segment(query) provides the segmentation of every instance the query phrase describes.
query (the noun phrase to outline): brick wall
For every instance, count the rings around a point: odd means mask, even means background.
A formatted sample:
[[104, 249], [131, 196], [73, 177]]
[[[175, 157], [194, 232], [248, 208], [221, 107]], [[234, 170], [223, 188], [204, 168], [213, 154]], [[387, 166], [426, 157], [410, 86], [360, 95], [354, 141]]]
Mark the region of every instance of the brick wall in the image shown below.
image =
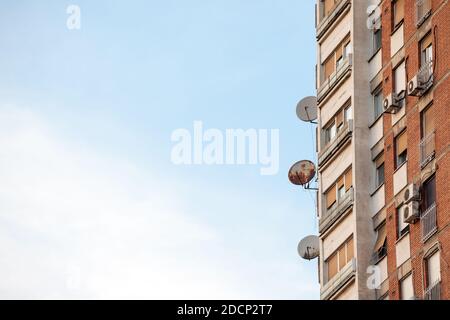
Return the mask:
[[[432, 0], [433, 15], [418, 29], [416, 25], [416, 9], [413, 0], [406, 0], [404, 24], [404, 48], [407, 76], [407, 80], [412, 78], [417, 72], [420, 64], [419, 47], [419, 40], [425, 35], [427, 30], [435, 31], [437, 37], [433, 41], [433, 49], [436, 53], [436, 65], [434, 86], [428, 94], [420, 99], [432, 101], [435, 114], [436, 126], [436, 173], [438, 233], [423, 244], [420, 222], [410, 226], [411, 252], [411, 261], [415, 295], [422, 298], [424, 291], [424, 262], [423, 258], [429, 248], [438, 243], [440, 244], [441, 260], [442, 299], [449, 299], [450, 276], [449, 272], [450, 256], [450, 179], [450, 26], [450, 5], [448, 0]], [[396, 263], [396, 252], [397, 230], [396, 207], [393, 191], [394, 159], [394, 135], [392, 130], [391, 115], [384, 114], [385, 167], [385, 189], [387, 213], [386, 217], [388, 252], [389, 294], [392, 300], [399, 299], [400, 295]], [[424, 174], [420, 167], [420, 156], [419, 143], [421, 139], [420, 120], [420, 110], [424, 104], [415, 97], [406, 97], [406, 121], [408, 136], [408, 183], [420, 181]], [[392, 29], [391, 8], [391, 1], [385, 0], [382, 4], [382, 27], [383, 91], [385, 96], [393, 91], [392, 71], [390, 45]]]

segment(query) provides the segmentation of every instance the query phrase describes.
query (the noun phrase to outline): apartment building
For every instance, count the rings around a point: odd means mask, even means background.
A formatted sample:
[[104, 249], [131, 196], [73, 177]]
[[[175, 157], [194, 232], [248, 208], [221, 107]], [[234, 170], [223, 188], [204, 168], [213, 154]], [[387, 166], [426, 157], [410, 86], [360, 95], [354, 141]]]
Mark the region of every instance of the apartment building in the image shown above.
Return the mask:
[[450, 238], [448, 227], [450, 220], [450, 115], [450, 5], [448, 0], [318, 0], [316, 8], [318, 129], [317, 136], [319, 188], [318, 199], [319, 236], [320, 240], [319, 275], [322, 299], [450, 299], [448, 271]]

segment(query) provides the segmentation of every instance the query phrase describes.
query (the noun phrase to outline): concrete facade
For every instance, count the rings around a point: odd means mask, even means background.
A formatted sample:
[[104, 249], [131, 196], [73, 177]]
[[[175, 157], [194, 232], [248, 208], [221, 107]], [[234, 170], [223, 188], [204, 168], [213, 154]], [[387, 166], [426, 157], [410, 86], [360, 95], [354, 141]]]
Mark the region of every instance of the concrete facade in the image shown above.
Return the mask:
[[[450, 213], [450, 130], [450, 0], [317, 0], [317, 39], [318, 151], [319, 199], [318, 203], [320, 248], [319, 269], [322, 299], [449, 299]], [[432, 70], [432, 82], [427, 75], [427, 88], [422, 91], [408, 92], [410, 80]], [[405, 209], [413, 204], [419, 207], [418, 217], [407, 224], [404, 220]], [[399, 105], [392, 109], [379, 108], [391, 94], [398, 94]], [[405, 201], [405, 192], [413, 184], [422, 198]], [[424, 133], [432, 123], [435, 131]]]

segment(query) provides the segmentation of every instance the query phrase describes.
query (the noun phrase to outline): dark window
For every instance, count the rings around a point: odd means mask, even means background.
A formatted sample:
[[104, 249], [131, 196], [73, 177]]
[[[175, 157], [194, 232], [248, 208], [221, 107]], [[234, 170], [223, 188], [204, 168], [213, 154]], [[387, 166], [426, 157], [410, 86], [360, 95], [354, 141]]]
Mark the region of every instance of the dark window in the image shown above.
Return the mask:
[[404, 164], [407, 160], [407, 135], [405, 130], [404, 132], [399, 135], [395, 138], [395, 144], [396, 158], [395, 160], [396, 168], [398, 168]]
[[383, 112], [383, 101], [382, 88], [380, 87], [376, 89], [373, 94], [374, 120], [378, 119], [378, 118]]
[[435, 176], [434, 176], [429, 179], [423, 184], [422, 193], [422, 211], [425, 211], [433, 205], [435, 204], [436, 200], [436, 185]]
[[385, 183], [385, 175], [384, 154], [381, 154], [381, 155], [377, 157], [375, 161], [376, 171], [375, 184], [377, 185], [374, 187], [378, 187]]
[[373, 33], [373, 39], [372, 50], [372, 54], [374, 54], [381, 48], [382, 44], [382, 33], [381, 28], [376, 30]]

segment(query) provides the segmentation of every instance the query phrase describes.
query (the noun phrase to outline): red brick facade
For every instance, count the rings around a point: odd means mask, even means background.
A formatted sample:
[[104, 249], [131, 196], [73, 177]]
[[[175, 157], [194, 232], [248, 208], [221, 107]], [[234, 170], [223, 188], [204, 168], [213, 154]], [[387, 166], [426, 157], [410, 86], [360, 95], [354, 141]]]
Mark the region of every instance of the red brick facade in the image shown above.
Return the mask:
[[[405, 61], [406, 69], [406, 84], [418, 71], [419, 67], [420, 47], [419, 42], [425, 34], [431, 31], [433, 35], [433, 61], [435, 65], [433, 87], [423, 96], [419, 98], [406, 95], [405, 105], [406, 111], [405, 117], [393, 126], [391, 121], [392, 115], [384, 114], [385, 177], [386, 215], [388, 258], [389, 290], [389, 299], [394, 300], [400, 298], [399, 278], [396, 257], [397, 227], [396, 210], [398, 203], [394, 194], [393, 179], [395, 170], [394, 161], [395, 154], [394, 137], [406, 126], [408, 137], [408, 183], [423, 183], [430, 175], [435, 174], [436, 180], [437, 225], [439, 230], [427, 241], [422, 241], [421, 222], [410, 225], [411, 266], [414, 286], [414, 293], [416, 297], [423, 298], [426, 286], [425, 279], [424, 257], [430, 249], [439, 248], [440, 252], [441, 286], [441, 299], [450, 299], [450, 152], [450, 2], [445, 0], [432, 0], [432, 15], [418, 27], [416, 23], [416, 0], [405, 0], [403, 28], [404, 32], [404, 46], [400, 51], [400, 60], [396, 53], [391, 59], [392, 6], [391, 0], [384, 0], [382, 4], [382, 28], [383, 93], [385, 97], [393, 91], [393, 61]], [[420, 111], [432, 102], [434, 113], [436, 134], [435, 141], [435, 158], [426, 168], [421, 168], [420, 159], [421, 124]]]

